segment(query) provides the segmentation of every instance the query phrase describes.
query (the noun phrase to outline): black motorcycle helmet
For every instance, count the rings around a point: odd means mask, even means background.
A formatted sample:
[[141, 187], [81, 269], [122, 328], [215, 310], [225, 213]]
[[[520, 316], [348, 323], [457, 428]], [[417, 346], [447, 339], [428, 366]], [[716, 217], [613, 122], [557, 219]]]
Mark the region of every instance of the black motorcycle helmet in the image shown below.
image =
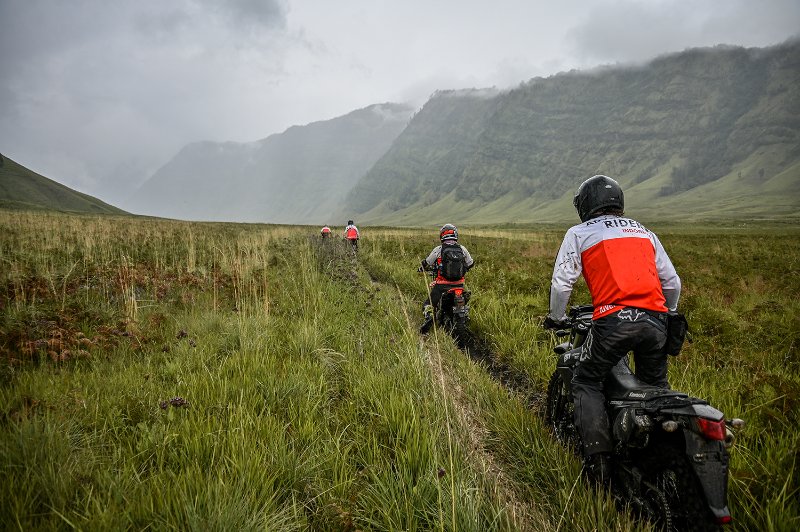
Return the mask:
[[440, 231], [440, 241], [443, 242], [446, 240], [458, 240], [458, 232], [456, 226], [449, 224], [445, 224]]
[[347, 225], [352, 225], [354, 224], [353, 220], [348, 220]]
[[575, 194], [573, 202], [581, 221], [585, 222], [595, 216], [601, 211], [607, 209], [616, 209], [620, 211], [624, 211], [624, 196], [621, 188], [615, 180], [605, 175], [595, 175], [582, 183]]

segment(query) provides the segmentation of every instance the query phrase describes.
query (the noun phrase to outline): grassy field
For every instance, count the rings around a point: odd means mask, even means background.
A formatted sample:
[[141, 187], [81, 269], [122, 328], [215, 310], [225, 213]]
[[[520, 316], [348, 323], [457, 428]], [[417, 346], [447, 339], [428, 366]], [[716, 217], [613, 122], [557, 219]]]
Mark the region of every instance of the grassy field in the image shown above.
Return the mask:
[[[580, 479], [580, 461], [564, 452], [544, 426], [540, 412], [545, 385], [554, 364], [552, 335], [538, 327], [546, 308], [552, 261], [565, 228], [463, 228], [462, 240], [479, 263], [467, 279], [473, 292], [471, 328], [486, 344], [496, 359], [527, 382], [525, 390], [510, 391], [438, 332], [421, 339], [417, 333], [426, 280], [414, 270], [436, 241], [436, 231], [365, 227], [357, 260], [339, 241], [319, 242], [315, 228], [234, 224], [212, 224], [0, 211], [0, 526], [5, 529], [431, 530], [648, 530], [648, 526]], [[800, 302], [800, 228], [759, 225], [742, 227], [655, 226], [684, 281], [683, 303], [695, 340], [670, 366], [672, 386], [707, 399], [729, 415], [747, 420], [733, 448], [729, 500], [736, 530], [796, 530], [800, 524], [798, 497]], [[588, 301], [585, 287], [577, 288], [573, 301]]]

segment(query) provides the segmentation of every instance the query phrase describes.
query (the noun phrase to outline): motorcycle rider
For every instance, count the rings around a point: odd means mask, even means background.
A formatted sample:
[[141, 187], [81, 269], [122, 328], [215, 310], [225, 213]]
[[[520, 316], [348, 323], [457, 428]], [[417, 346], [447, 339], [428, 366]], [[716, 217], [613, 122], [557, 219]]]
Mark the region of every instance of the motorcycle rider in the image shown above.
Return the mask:
[[348, 220], [346, 227], [344, 229], [344, 237], [351, 244], [354, 249], [357, 249], [358, 244], [358, 240], [360, 236], [359, 231], [354, 224], [353, 220]]
[[[427, 333], [433, 324], [435, 310], [444, 294], [453, 287], [464, 287], [464, 274], [474, 265], [474, 261], [467, 249], [458, 243], [458, 230], [453, 224], [445, 224], [440, 230], [440, 244], [434, 248], [418, 269], [419, 272], [435, 269], [437, 273], [436, 277], [430, 285], [430, 294], [423, 304], [423, 324], [420, 329], [420, 333]], [[446, 272], [451, 271], [459, 271], [457, 267], [461, 267], [460, 274], [453, 275]], [[450, 262], [457, 263], [461, 261], [461, 265], [455, 264], [453, 270], [448, 266]]]
[[612, 441], [603, 392], [604, 380], [621, 358], [633, 350], [636, 376], [647, 384], [667, 388], [666, 320], [667, 312], [676, 312], [682, 283], [657, 236], [635, 220], [624, 217], [624, 198], [622, 190], [616, 181], [604, 175], [595, 175], [582, 183], [575, 194], [573, 203], [582, 222], [567, 231], [555, 261], [551, 284], [549, 313], [543, 322], [546, 328], [566, 328], [567, 317], [565, 313], [573, 285], [582, 273], [590, 292], [594, 309], [592, 326], [581, 353], [581, 359], [572, 381], [575, 410], [575, 422], [583, 443], [583, 454], [588, 474], [602, 483], [610, 483]]
[[322, 227], [321, 232], [321, 237], [324, 238], [329, 238], [331, 235], [331, 230], [327, 225]]

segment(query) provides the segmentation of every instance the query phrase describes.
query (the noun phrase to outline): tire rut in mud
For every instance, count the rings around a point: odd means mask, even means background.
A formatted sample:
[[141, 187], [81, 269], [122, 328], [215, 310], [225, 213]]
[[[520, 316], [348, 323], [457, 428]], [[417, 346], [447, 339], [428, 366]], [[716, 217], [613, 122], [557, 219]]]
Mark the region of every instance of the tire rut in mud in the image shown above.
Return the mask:
[[491, 349], [487, 341], [468, 329], [466, 338], [457, 341], [457, 346], [475, 362], [485, 368], [489, 375], [509, 391], [523, 398], [527, 407], [538, 412], [543, 408], [545, 396], [541, 390], [537, 390], [527, 375], [502, 362], [499, 358]]
[[[465, 338], [454, 338], [456, 345], [474, 362], [485, 368], [489, 375], [507, 390], [523, 398], [527, 407], [539, 413], [543, 413], [546, 393], [536, 388], [527, 375], [502, 362], [498, 356], [491, 350], [490, 343], [476, 333], [471, 331], [468, 326]], [[386, 283], [375, 276], [368, 266], [363, 266], [373, 285], [382, 285]]]
[[355, 255], [350, 246], [341, 241], [329, 237], [324, 239], [317, 237], [309, 237], [309, 242], [313, 253], [316, 258], [320, 271], [328, 274], [334, 280], [345, 284], [352, 288], [359, 287], [358, 263]]

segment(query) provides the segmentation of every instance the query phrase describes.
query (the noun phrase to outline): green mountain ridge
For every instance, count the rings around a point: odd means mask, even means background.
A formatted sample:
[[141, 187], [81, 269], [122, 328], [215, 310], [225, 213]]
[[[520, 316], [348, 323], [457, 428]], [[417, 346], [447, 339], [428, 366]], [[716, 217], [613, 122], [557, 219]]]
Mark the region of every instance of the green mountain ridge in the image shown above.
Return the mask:
[[123, 210], [108, 204], [92, 196], [78, 192], [49, 178], [43, 176], [0, 154], [0, 208], [19, 210], [51, 210], [56, 211], [95, 214], [129, 214]]
[[[497, 224], [576, 221], [571, 197], [580, 181], [599, 172], [615, 177], [625, 188], [628, 213], [644, 221], [785, 217], [800, 220], [800, 41], [762, 49], [719, 46], [664, 56], [638, 67], [606, 67], [532, 79], [511, 90], [477, 89], [438, 91], [415, 115], [408, 105], [386, 103], [373, 105], [333, 119], [294, 127], [252, 143], [200, 142], [187, 145], [138, 190], [125, 207], [132, 211], [158, 216], [199, 220], [294, 223], [334, 223], [353, 217], [361, 224], [414, 225], [443, 223]], [[58, 184], [4, 157], [0, 170], [0, 208], [120, 213], [124, 211]]]
[[800, 43], [793, 42], [771, 48], [749, 49], [723, 46], [691, 50], [659, 58], [638, 68], [605, 67], [588, 72], [571, 72], [531, 80], [508, 92], [450, 91], [436, 93], [415, 116], [389, 150], [349, 193], [344, 210], [365, 223], [404, 225], [450, 221], [457, 223], [496, 223], [576, 220], [570, 199], [580, 181], [599, 172], [613, 176], [624, 186], [629, 214], [645, 220], [799, 216], [800, 200]]

